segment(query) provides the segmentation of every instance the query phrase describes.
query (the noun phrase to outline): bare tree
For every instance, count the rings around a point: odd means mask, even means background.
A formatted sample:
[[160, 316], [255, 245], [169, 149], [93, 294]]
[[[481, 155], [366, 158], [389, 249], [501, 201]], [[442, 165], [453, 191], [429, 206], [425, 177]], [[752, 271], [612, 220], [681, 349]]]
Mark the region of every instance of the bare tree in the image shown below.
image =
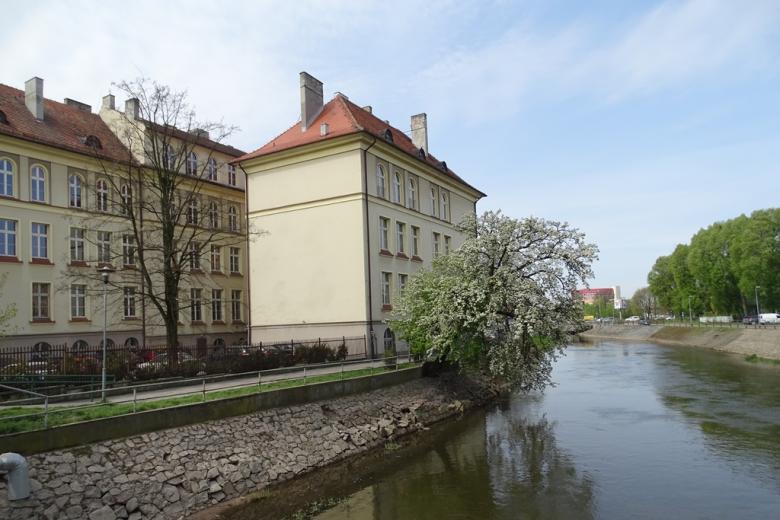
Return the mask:
[[646, 317], [650, 318], [656, 314], [657, 300], [655, 296], [648, 287], [642, 287], [644, 288], [637, 289], [632, 297], [631, 301], [637, 308], [641, 309], [642, 314]]

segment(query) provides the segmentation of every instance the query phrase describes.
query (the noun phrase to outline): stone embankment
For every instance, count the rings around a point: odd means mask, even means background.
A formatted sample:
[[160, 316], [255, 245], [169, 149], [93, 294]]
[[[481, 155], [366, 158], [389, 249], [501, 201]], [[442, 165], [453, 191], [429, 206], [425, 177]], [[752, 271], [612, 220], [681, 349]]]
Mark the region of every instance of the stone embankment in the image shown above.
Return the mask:
[[663, 344], [699, 347], [735, 353], [747, 356], [754, 355], [769, 359], [780, 359], [780, 328], [730, 327], [717, 327], [711, 326], [701, 327], [620, 325], [608, 326], [596, 327], [579, 335], [582, 340], [589, 341], [600, 339], [611, 339], [629, 341], [650, 341]]
[[313, 470], [384, 444], [389, 439], [422, 429], [429, 424], [460, 413], [495, 397], [496, 390], [476, 380], [445, 375], [437, 378], [426, 378], [368, 393], [291, 407], [272, 409], [236, 417], [63, 450], [28, 456], [33, 493], [28, 500], [8, 502], [4, 481], [0, 480], [0, 518], [26, 520], [31, 518], [108, 520], [120, 518], [139, 519], [174, 519]]

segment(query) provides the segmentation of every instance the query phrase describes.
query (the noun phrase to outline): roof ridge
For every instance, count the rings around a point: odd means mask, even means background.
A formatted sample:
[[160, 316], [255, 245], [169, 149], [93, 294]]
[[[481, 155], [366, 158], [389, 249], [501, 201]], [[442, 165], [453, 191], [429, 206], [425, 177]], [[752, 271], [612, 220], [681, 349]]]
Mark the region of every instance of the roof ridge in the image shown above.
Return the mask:
[[[346, 112], [356, 129], [360, 131], [367, 131], [364, 127], [358, 123], [356, 118], [352, 112], [350, 104], [358, 106], [352, 103], [342, 95], [336, 95], [334, 100], [341, 100], [342, 109]], [[361, 111], [363, 109], [358, 107]]]

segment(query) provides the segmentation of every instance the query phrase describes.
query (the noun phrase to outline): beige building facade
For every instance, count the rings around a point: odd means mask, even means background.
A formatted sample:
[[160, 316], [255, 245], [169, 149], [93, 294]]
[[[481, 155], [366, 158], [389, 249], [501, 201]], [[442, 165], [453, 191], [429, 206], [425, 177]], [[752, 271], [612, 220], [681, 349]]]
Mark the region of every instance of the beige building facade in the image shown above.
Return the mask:
[[301, 121], [263, 147], [236, 160], [247, 175], [248, 219], [252, 227], [263, 230], [262, 237], [250, 243], [251, 338], [253, 342], [366, 335], [371, 356], [395, 346], [394, 336], [387, 326], [394, 296], [403, 289], [410, 276], [426, 266], [436, 257], [459, 247], [464, 237], [456, 226], [465, 215], [474, 214], [477, 200], [485, 195], [452, 172], [445, 163], [428, 154], [427, 123], [425, 114], [412, 116], [412, 138], [373, 115], [371, 107], [358, 107], [341, 93], [323, 105], [322, 83], [305, 73], [301, 73]]

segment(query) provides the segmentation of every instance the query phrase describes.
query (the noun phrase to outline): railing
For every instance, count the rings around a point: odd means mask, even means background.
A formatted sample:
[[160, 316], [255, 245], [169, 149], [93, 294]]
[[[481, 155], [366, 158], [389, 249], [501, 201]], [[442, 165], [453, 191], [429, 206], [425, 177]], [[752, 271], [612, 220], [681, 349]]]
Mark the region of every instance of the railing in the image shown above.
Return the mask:
[[[742, 323], [741, 321], [723, 322], [701, 322], [697, 320], [692, 321], [686, 320], [651, 320], [649, 324], [654, 325], [683, 327], [694, 328], [727, 328], [750, 329], [776, 329], [780, 328], [780, 323]], [[630, 327], [640, 327], [644, 325], [638, 322], [629, 322], [616, 320], [613, 322], [589, 322], [595, 327], [625, 326]]]
[[[216, 396], [217, 391], [231, 393], [246, 389], [242, 395], [267, 391], [268, 386], [275, 386], [286, 381], [300, 381], [289, 386], [300, 386], [317, 383], [320, 376], [336, 376], [329, 380], [342, 380], [365, 375], [372, 376], [382, 370], [397, 370], [402, 362], [411, 364], [415, 361], [411, 353], [398, 356], [369, 360], [346, 361], [299, 366], [292, 370], [286, 367], [240, 374], [226, 384], [223, 376], [193, 378], [180, 381], [182, 388], [175, 389], [163, 388], [166, 383], [149, 383], [126, 388], [126, 393], [118, 397], [111, 397], [107, 403], [91, 402], [100, 393], [89, 391], [52, 396], [11, 388], [34, 397], [4, 402], [0, 408], [11, 407], [44, 405], [43, 411], [26, 414], [0, 416], [0, 431], [7, 433], [13, 431], [25, 431], [38, 428], [23, 428], [15, 430], [11, 427], [13, 422], [30, 422], [34, 425], [42, 418], [44, 429], [49, 427], [50, 419], [69, 413], [77, 419], [72, 421], [64, 420], [62, 425], [91, 419], [88, 411], [103, 407], [99, 417], [127, 415], [144, 411], [143, 403], [171, 401], [166, 405], [153, 407], [157, 409], [170, 408], [196, 402], [205, 402], [210, 394], [216, 399], [230, 397], [234, 395]], [[82, 397], [85, 402], [69, 406], [50, 406], [50, 402], [63, 397], [70, 399]], [[187, 399], [198, 395], [198, 400]], [[108, 414], [105, 410], [118, 412]]]

